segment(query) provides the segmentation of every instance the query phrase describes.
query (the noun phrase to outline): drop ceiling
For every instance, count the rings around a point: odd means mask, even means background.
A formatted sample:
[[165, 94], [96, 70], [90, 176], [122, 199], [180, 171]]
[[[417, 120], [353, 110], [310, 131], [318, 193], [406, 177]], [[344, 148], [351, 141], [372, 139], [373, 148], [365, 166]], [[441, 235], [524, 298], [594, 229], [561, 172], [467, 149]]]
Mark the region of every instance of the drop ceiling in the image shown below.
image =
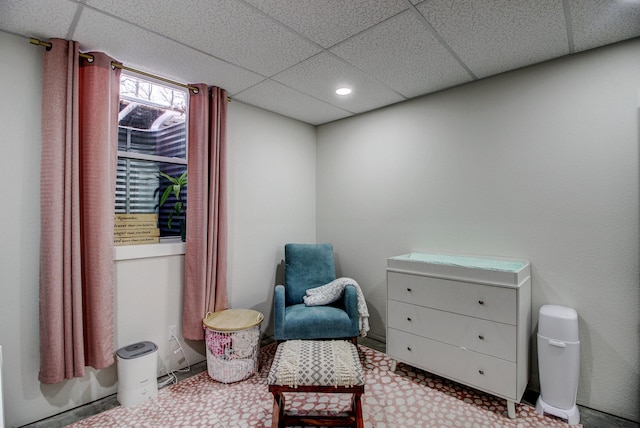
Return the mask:
[[[135, 0], [0, 0], [0, 29], [16, 35], [41, 39], [60, 38], [77, 40], [84, 51], [101, 50], [127, 65], [185, 83], [205, 83], [226, 89], [232, 99], [315, 125], [326, 123], [504, 72], [640, 36], [640, 0], [227, 0]], [[338, 96], [334, 91], [341, 86], [353, 88], [349, 96]], [[28, 45], [25, 40], [25, 49], [39, 49]]]

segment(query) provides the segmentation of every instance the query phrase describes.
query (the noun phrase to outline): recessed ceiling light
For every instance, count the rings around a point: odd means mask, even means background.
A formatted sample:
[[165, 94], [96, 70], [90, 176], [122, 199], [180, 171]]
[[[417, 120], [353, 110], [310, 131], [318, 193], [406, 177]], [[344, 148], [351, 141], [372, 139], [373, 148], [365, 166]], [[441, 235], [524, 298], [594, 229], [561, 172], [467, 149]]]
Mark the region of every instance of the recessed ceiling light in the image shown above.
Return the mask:
[[352, 89], [345, 87], [341, 87], [336, 90], [336, 94], [341, 95], [347, 95], [351, 93], [352, 91]]

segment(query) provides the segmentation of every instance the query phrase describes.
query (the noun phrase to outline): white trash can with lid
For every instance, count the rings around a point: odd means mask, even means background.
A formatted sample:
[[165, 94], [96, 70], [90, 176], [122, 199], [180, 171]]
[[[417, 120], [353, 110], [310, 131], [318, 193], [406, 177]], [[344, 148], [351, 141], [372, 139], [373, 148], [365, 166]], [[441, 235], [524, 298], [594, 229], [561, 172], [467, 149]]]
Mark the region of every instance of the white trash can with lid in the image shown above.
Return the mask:
[[134, 406], [157, 396], [158, 392], [157, 381], [157, 345], [149, 341], [143, 341], [120, 348], [116, 351], [118, 366], [118, 383], [117, 400], [124, 407], [129, 407]]
[[570, 424], [578, 424], [580, 420], [579, 410], [576, 405], [576, 399], [580, 368], [579, 349], [578, 319], [576, 311], [572, 308], [555, 305], [545, 305], [540, 308], [537, 340], [540, 386], [540, 395], [536, 404], [536, 412], [540, 414], [548, 414], [565, 420]]

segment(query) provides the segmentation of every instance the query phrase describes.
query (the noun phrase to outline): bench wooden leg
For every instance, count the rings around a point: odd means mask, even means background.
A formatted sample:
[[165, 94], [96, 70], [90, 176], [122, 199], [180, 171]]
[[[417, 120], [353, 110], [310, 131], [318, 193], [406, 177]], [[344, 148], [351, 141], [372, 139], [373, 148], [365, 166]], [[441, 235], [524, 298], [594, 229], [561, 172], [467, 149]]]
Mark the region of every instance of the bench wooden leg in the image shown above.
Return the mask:
[[353, 412], [355, 417], [356, 427], [359, 428], [364, 428], [363, 415], [362, 406], [361, 393], [354, 393], [353, 400]]
[[[360, 428], [364, 428], [362, 405], [362, 395], [364, 392], [364, 385], [360, 385], [349, 387], [315, 386], [300, 385], [296, 388], [284, 386], [270, 385], [269, 389], [274, 396], [274, 402], [272, 420], [272, 428], [281, 427], [302, 425], [303, 426], [321, 426], [342, 427], [347, 426]], [[284, 392], [301, 393], [307, 393], [311, 392], [320, 393], [352, 393], [351, 410], [346, 416], [322, 415], [296, 415], [286, 414], [285, 409], [285, 401]]]
[[284, 415], [285, 401], [283, 393], [274, 393], [274, 404], [272, 418], [272, 428], [281, 428], [285, 427], [285, 420]]

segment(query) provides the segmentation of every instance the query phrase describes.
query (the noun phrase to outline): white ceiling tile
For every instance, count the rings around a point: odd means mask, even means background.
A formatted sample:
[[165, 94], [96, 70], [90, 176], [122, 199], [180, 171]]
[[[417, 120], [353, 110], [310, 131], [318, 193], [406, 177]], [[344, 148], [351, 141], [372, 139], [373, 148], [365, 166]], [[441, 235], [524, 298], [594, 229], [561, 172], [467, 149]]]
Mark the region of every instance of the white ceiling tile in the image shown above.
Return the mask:
[[126, 65], [185, 83], [205, 83], [222, 87], [230, 93], [237, 92], [258, 82], [262, 79], [259, 75], [224, 62], [155, 34], [127, 24], [120, 20], [90, 9], [85, 9], [80, 17], [75, 34], [77, 40], [81, 40], [82, 50], [92, 50], [103, 51]]
[[88, 0], [88, 4], [180, 42], [194, 47], [236, 65], [252, 70], [265, 76], [270, 76], [319, 52], [321, 48], [297, 35], [253, 8], [237, 0], [218, 0], [209, 2], [194, 0], [165, 0], [124, 2], [120, 0]]
[[[183, 82], [201, 82], [222, 87], [249, 103], [315, 124], [370, 110], [469, 81], [463, 70], [477, 77], [484, 77], [584, 50], [640, 36], [640, 5], [637, 0], [223, 0], [163, 0], [143, 1], [107, 0], [0, 0], [0, 30], [44, 40], [55, 37], [76, 39], [83, 48], [104, 51], [130, 66]], [[353, 87], [354, 93], [345, 98], [334, 94], [340, 84]]]
[[271, 16], [313, 41], [327, 48], [372, 26], [408, 8], [405, 0], [299, 0], [295, 1], [287, 0], [245, 0]]
[[575, 49], [580, 51], [598, 47], [630, 38], [637, 37], [640, 33], [640, 2], [631, 0], [622, 1], [600, 0], [571, 0], [570, 7]]
[[543, 61], [569, 53], [569, 47], [562, 2], [557, 0], [434, 0], [419, 4], [417, 8], [428, 20], [445, 41], [469, 68], [479, 77], [483, 77]]
[[353, 115], [350, 112], [343, 110], [299, 92], [272, 80], [267, 79], [262, 82], [232, 97], [234, 101], [239, 101], [267, 110], [274, 112], [315, 125], [332, 121], [347, 117]]
[[[331, 54], [327, 52], [323, 52], [273, 77], [276, 80], [286, 85], [336, 106], [354, 113], [359, 113], [404, 100], [401, 95]], [[340, 96], [335, 93], [335, 89], [344, 86], [352, 88], [353, 92], [347, 96]]]
[[65, 0], [52, 0], [44, 2], [40, 0], [2, 0], [0, 3], [0, 28], [6, 31], [21, 35], [45, 39], [52, 38], [66, 38], [71, 24], [75, 15], [78, 5]]
[[440, 43], [427, 28], [422, 18], [410, 9], [370, 29], [355, 36], [331, 49], [331, 51], [407, 97], [413, 97], [470, 81], [472, 77]]

